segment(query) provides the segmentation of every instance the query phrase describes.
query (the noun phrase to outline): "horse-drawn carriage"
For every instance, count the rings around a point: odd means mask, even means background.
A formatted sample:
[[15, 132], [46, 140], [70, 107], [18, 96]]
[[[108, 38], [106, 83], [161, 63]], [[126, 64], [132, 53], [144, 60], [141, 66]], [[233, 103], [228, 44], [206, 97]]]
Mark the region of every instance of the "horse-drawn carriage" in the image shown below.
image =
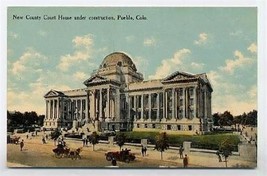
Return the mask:
[[9, 136], [7, 142], [13, 144], [19, 144], [20, 137], [14, 136]]
[[81, 159], [80, 152], [81, 152], [81, 148], [79, 148], [72, 150], [69, 148], [61, 144], [59, 144], [56, 146], [58, 147], [52, 150], [54, 153], [56, 158], [60, 158], [65, 157], [73, 159], [79, 159], [77, 158]]
[[62, 158], [64, 155], [64, 157], [68, 157], [70, 150], [70, 149], [65, 146], [61, 144], [59, 144], [56, 146], [58, 147], [52, 150], [54, 152], [55, 156], [55, 157], [60, 158]]

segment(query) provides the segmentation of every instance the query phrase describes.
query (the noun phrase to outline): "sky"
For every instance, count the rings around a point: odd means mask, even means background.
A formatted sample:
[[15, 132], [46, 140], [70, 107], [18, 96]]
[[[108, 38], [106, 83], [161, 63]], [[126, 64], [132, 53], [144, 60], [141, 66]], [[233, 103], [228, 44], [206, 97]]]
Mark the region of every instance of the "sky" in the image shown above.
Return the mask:
[[[103, 8], [45, 7], [9, 7], [7, 19], [7, 105], [8, 111], [35, 111], [39, 114], [45, 114], [45, 101], [43, 96], [51, 89], [64, 90], [84, 88], [83, 82], [88, 79], [93, 71], [98, 68], [105, 56], [116, 51], [121, 51], [130, 56], [137, 67], [138, 72], [143, 73], [145, 80], [163, 78], [176, 71], [182, 71], [194, 74], [207, 73], [209, 79], [213, 88], [212, 99], [212, 113], [230, 111], [234, 116], [257, 109], [257, 9], [253, 7], [187, 7], [127, 8]], [[60, 15], [73, 17], [83, 15], [87, 20], [43, 20], [44, 15], [51, 17]], [[95, 16], [112, 16], [116, 20], [91, 20], [87, 18]], [[135, 20], [117, 20], [118, 15], [124, 16], [129, 14]], [[26, 20], [27, 15], [32, 17], [40, 16], [42, 20]], [[145, 16], [148, 20], [136, 20], [136, 15]], [[14, 15], [23, 17], [23, 19], [13, 19]]]

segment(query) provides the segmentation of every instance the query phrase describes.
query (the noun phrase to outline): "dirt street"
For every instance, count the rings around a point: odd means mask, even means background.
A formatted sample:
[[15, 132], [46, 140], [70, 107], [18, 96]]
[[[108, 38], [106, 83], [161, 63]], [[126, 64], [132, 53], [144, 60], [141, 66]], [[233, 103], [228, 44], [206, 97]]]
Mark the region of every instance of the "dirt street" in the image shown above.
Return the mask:
[[[55, 148], [53, 140], [49, 140], [47, 144], [42, 144], [40, 135], [31, 139], [27, 139], [23, 138], [25, 142], [25, 148], [21, 152], [19, 145], [13, 144], [7, 144], [7, 159], [9, 167], [21, 167], [24, 165], [32, 167], [80, 167], [103, 168], [108, 168], [111, 166], [111, 162], [106, 160], [104, 155], [109, 149], [103, 144], [97, 144], [95, 147], [95, 151], [92, 151], [92, 146], [84, 147], [82, 149], [81, 155], [81, 159], [73, 160], [70, 158], [56, 158], [53, 153], [51, 149]], [[167, 166], [170, 167], [182, 167], [182, 165], [176, 162], [166, 161], [161, 160], [149, 159], [149, 156], [145, 157], [140, 156], [140, 154], [136, 152], [136, 160], [129, 163], [117, 162], [118, 168], [149, 168], [153, 167], [155, 168]], [[69, 147], [74, 149], [82, 146], [82, 142], [78, 141], [67, 140], [66, 142]], [[113, 146], [112, 151], [116, 150]]]

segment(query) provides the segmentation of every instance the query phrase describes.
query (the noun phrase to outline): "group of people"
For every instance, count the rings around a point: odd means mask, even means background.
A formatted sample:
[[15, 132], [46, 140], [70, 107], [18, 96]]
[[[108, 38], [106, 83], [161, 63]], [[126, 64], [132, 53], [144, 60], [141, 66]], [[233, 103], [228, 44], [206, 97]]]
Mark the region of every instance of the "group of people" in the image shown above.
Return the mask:
[[83, 145], [83, 147], [88, 146], [88, 143], [89, 141], [87, 137], [85, 137], [82, 139]]

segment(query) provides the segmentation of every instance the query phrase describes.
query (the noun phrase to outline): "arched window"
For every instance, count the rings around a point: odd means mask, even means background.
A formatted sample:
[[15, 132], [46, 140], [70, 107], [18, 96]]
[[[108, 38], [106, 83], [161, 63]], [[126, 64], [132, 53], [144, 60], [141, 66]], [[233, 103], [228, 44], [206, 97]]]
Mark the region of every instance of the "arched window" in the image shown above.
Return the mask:
[[120, 61], [116, 64], [120, 67], [122, 66], [122, 62]]

